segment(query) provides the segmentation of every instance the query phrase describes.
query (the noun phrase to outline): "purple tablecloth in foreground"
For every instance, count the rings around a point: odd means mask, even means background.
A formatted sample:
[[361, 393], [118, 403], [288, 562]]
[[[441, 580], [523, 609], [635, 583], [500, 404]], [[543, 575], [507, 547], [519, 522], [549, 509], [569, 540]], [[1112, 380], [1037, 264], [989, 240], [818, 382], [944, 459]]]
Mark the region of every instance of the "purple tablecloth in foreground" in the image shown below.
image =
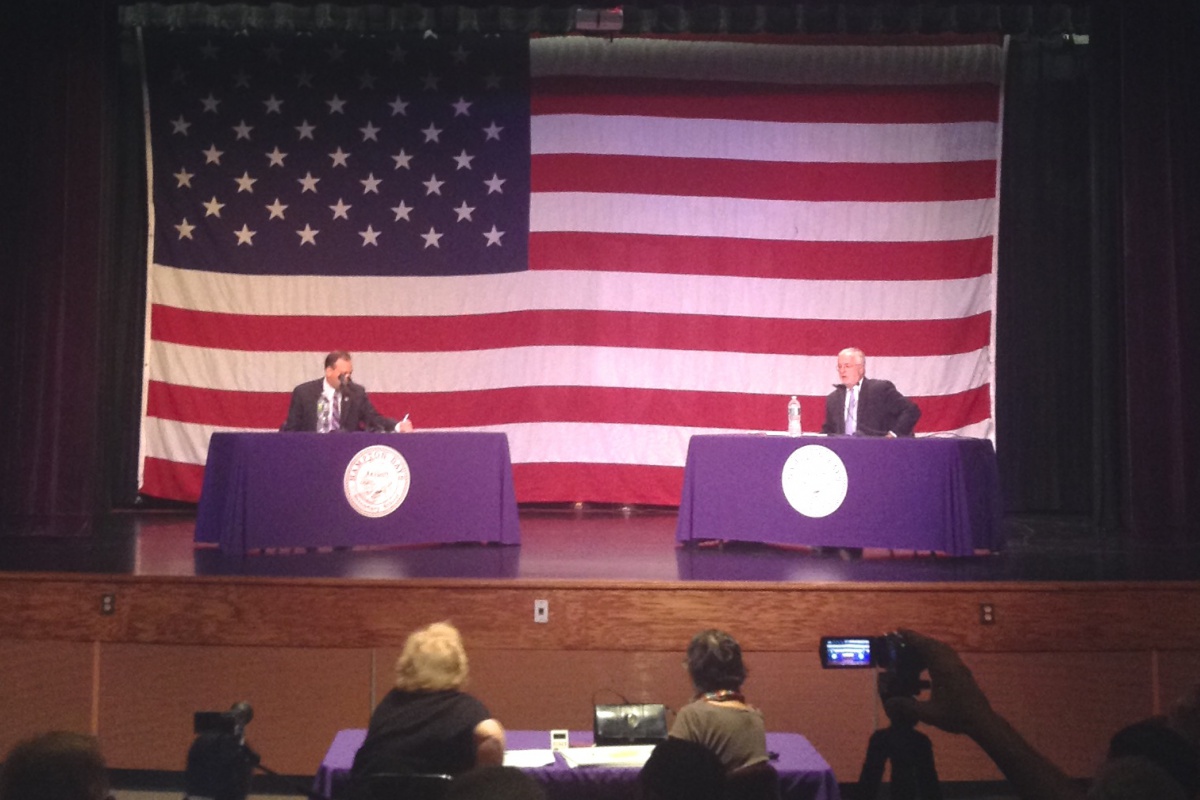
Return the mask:
[[[782, 800], [839, 800], [838, 784], [830, 767], [824, 759], [802, 735], [791, 733], [767, 733], [768, 750], [779, 755], [772, 763], [779, 773]], [[570, 769], [559, 755], [553, 765], [525, 770], [543, 786], [550, 800], [621, 800], [633, 796], [631, 791], [636, 781], [638, 770], [633, 768], [590, 767]], [[355, 754], [365, 737], [366, 729], [347, 729], [337, 733], [315, 777], [314, 791], [325, 797], [335, 797], [346, 784]], [[549, 731], [506, 731], [507, 749], [549, 749]], [[571, 731], [570, 739], [571, 746], [585, 746], [592, 744], [592, 733]]]
[[[941, 552], [956, 556], [971, 555], [976, 549], [995, 550], [1001, 546], [999, 481], [994, 448], [989, 440], [962, 438], [931, 438], [791, 437], [755, 435], [709, 435], [692, 437], [688, 451], [676, 538], [681, 542], [704, 540], [737, 540], [780, 544], [839, 547], [872, 547]], [[843, 462], [848, 480], [844, 503], [826, 517], [806, 517], [794, 509], [785, 497], [782, 480], [784, 464], [795, 450], [808, 445], [819, 445], [833, 451]]]
[[[422, 432], [405, 434], [217, 433], [211, 437], [195, 531], [196, 542], [218, 543], [223, 550], [238, 552], [268, 548], [396, 545], [459, 542], [519, 543], [519, 527], [507, 437], [502, 433], [450, 432]], [[382, 518], [363, 516], [350, 505], [344, 493], [343, 480], [347, 466], [358, 452], [371, 445], [385, 445], [399, 452], [407, 462], [411, 479], [407, 496], [399, 507]]]

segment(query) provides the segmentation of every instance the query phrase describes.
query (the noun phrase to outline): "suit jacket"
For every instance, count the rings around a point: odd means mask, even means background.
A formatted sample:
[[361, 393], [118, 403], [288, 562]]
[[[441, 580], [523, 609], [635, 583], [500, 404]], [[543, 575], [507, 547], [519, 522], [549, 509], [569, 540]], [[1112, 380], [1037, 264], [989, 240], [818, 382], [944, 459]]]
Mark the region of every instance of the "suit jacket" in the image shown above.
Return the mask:
[[[889, 380], [862, 378], [857, 409], [857, 434], [883, 437], [892, 432], [899, 436], [911, 436], [921, 413], [917, 405], [902, 395]], [[840, 384], [826, 398], [826, 418], [821, 431], [827, 434], [845, 434], [844, 410], [846, 387]]]
[[[340, 416], [340, 431], [393, 431], [398, 423], [395, 419], [380, 414], [372, 405], [364, 388], [354, 383], [348, 383], [344, 390]], [[286, 421], [281, 427], [281, 431], [317, 432], [317, 406], [323, 391], [324, 378], [297, 385], [293, 391]]]

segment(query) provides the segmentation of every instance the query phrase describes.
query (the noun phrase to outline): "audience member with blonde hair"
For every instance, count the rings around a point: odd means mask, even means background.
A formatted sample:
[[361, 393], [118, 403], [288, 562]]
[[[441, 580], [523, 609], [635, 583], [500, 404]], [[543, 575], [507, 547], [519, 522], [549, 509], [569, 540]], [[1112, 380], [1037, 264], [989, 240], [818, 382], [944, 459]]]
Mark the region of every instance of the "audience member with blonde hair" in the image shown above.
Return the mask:
[[478, 766], [503, 764], [504, 730], [480, 701], [463, 690], [468, 678], [468, 660], [458, 629], [446, 622], [440, 622], [415, 631], [408, 638], [397, 662], [395, 686], [382, 700], [372, 714], [367, 735], [353, 762], [352, 780], [361, 785], [368, 776], [387, 773], [459, 774]]

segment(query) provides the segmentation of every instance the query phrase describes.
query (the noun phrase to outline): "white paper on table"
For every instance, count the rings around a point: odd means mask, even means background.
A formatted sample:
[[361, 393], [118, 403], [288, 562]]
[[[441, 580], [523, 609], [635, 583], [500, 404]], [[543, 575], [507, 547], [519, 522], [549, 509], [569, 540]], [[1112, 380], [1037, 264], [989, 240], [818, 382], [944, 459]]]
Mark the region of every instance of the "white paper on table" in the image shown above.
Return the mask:
[[623, 745], [568, 748], [559, 751], [571, 768], [591, 766], [626, 767], [642, 768], [656, 745], [648, 744], [646, 745]]
[[534, 768], [547, 766], [555, 763], [554, 752], [549, 749], [532, 749], [528, 750], [505, 750], [503, 763], [505, 767], [527, 768]]

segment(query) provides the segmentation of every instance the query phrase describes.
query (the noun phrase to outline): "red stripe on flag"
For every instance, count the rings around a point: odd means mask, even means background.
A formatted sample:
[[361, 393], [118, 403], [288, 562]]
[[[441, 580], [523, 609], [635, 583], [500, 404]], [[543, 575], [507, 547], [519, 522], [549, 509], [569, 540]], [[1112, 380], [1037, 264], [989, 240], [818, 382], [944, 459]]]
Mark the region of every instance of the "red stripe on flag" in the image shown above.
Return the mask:
[[572, 463], [530, 464], [513, 464], [513, 479], [518, 503], [587, 501], [591, 502], [675, 506], [679, 504], [682, 490], [683, 469], [678, 467], [662, 467], [639, 465]]
[[265, 317], [249, 314], [222, 314], [156, 305], [151, 313], [155, 341], [238, 351], [250, 340], [261, 350], [321, 350], [334, 340], [350, 350], [381, 350], [393, 353], [439, 353], [519, 347], [621, 347], [672, 350], [699, 350], [792, 355], [820, 355], [837, 352], [848, 342], [857, 342], [870, 355], [936, 355], [977, 350], [989, 344], [990, 314], [980, 314], [960, 319], [870, 320], [784, 319], [747, 317], [717, 317], [701, 314], [662, 314], [583, 311], [530, 311], [473, 315], [469, 317], [359, 317], [350, 331], [341, 319], [325, 317]]
[[[638, 424], [756, 431], [785, 429], [787, 397], [730, 393], [598, 387], [553, 386], [428, 393], [369, 392], [373, 403], [380, 412], [398, 418], [408, 413], [418, 428], [451, 428], [541, 422], [588, 422], [612, 424]], [[277, 429], [286, 418], [290, 393], [237, 392], [182, 386], [153, 381], [148, 386], [147, 414], [151, 417], [199, 424], [262, 429]], [[916, 431], [954, 430], [985, 420], [990, 414], [990, 398], [987, 386], [947, 396], [913, 397], [923, 412]], [[824, 420], [824, 396], [801, 397], [803, 422], [807, 430], [819, 430]]]
[[204, 466], [177, 462], [147, 456], [144, 460], [143, 481], [140, 492], [148, 496], [194, 503], [199, 500], [203, 482]]
[[971, 121], [998, 121], [998, 86], [986, 84], [971, 84], [910, 87], [839, 85], [825, 86], [716, 81], [693, 81], [639, 77], [624, 81], [603, 77], [536, 77], [531, 84], [531, 111], [533, 115], [576, 114], [603, 116], [648, 116], [668, 118], [723, 119], [799, 123], [924, 124]]
[[322, 350], [334, 339], [348, 349], [394, 352], [449, 352], [533, 346], [585, 346], [810, 355], [836, 353], [850, 340], [874, 356], [911, 356], [972, 352], [988, 345], [991, 315], [983, 314], [965, 318], [903, 321], [808, 320], [700, 315], [547, 310], [475, 315], [467, 317], [360, 317], [349, 327], [342, 318], [328, 317], [243, 315], [196, 311], [156, 305], [152, 309], [152, 338], [157, 341], [200, 347], [239, 350], [249, 341], [262, 350]]
[[979, 199], [994, 197], [996, 181], [995, 162], [986, 161], [878, 164], [864, 163], [789, 163], [716, 159], [671, 159], [666, 166], [661, 158], [638, 156], [598, 156], [568, 154], [535, 156], [532, 161], [531, 183], [533, 192], [567, 192], [582, 191], [602, 193], [721, 197], [801, 201], [919, 202]]
[[814, 242], [623, 234], [603, 234], [576, 232], [533, 233], [529, 243], [530, 269], [648, 272], [743, 277], [852, 281], [881, 280], [948, 280], [977, 277], [991, 273], [993, 237], [949, 241], [885, 242], [842, 241]]

